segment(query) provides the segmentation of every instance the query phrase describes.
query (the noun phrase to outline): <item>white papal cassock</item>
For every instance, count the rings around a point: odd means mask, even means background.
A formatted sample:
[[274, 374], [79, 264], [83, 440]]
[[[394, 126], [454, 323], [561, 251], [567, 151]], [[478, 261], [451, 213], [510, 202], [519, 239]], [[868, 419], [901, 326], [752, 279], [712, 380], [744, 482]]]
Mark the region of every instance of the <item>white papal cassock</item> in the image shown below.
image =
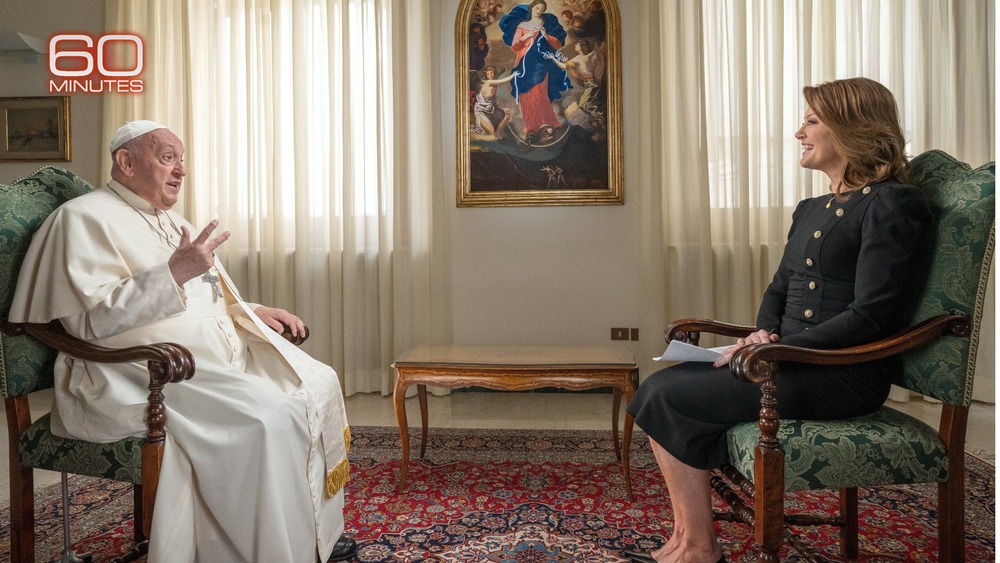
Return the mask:
[[[23, 265], [10, 314], [11, 321], [43, 323], [58, 318], [71, 334], [101, 346], [122, 347], [166, 341], [185, 345], [195, 357], [196, 371], [192, 380], [166, 386], [166, 443], [156, 499], [148, 559], [150, 563], [302, 562], [326, 561], [343, 529], [343, 489], [348, 477], [347, 451], [350, 439], [339, 381], [333, 369], [313, 359], [266, 326], [239, 297], [226, 272], [216, 263], [222, 297], [200, 276], [177, 288], [166, 264], [180, 238], [178, 228], [185, 225], [194, 239], [200, 231], [174, 212], [156, 212], [149, 203], [114, 180], [107, 187], [71, 200], [52, 214], [35, 234]], [[144, 435], [148, 377], [145, 365], [84, 362], [61, 356], [56, 364], [52, 432], [61, 436], [103, 442]]]

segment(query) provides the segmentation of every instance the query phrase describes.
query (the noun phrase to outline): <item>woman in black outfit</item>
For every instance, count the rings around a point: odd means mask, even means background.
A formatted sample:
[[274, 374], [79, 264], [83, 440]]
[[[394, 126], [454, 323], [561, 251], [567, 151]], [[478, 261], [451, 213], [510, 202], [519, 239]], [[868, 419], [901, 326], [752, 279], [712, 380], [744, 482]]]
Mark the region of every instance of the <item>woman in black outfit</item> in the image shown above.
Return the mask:
[[[726, 367], [735, 351], [748, 344], [774, 342], [816, 349], [831, 349], [865, 344], [898, 332], [914, 307], [915, 282], [922, 281], [934, 218], [918, 188], [906, 184], [908, 166], [894, 97], [882, 84], [861, 77], [824, 83], [802, 89], [807, 106], [804, 122], [795, 135], [802, 147], [800, 166], [824, 172], [829, 177], [831, 194], [804, 200], [795, 209], [782, 261], [764, 295], [753, 334], [737, 340], [715, 364], [682, 363], [657, 372], [643, 382], [627, 410], [648, 436], [671, 498], [675, 519], [673, 534], [664, 546], [651, 554], [628, 553], [633, 561], [708, 563], [725, 560], [714, 532], [708, 471], [727, 462], [726, 431], [735, 424], [758, 420], [761, 394], [759, 386], [737, 380]], [[882, 405], [902, 366], [894, 359], [847, 366], [781, 365], [778, 399], [782, 418], [839, 419], [870, 413]]]

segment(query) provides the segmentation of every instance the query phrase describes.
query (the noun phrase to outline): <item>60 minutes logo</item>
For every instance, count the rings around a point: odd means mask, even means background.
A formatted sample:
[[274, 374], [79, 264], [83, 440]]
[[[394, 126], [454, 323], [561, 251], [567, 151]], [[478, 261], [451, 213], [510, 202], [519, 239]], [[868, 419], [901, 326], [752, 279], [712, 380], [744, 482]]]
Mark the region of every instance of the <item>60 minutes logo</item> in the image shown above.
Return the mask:
[[[143, 91], [143, 81], [137, 77], [141, 74], [143, 67], [143, 41], [139, 36], [132, 34], [108, 34], [95, 38], [85, 34], [74, 33], [53, 35], [49, 41], [48, 56], [49, 72], [58, 79], [49, 80], [49, 93], [59, 92], [74, 93], [84, 92], [95, 93], [138, 93]], [[110, 68], [107, 54], [108, 48], [119, 48], [129, 49], [123, 52], [130, 54], [132, 68]]]

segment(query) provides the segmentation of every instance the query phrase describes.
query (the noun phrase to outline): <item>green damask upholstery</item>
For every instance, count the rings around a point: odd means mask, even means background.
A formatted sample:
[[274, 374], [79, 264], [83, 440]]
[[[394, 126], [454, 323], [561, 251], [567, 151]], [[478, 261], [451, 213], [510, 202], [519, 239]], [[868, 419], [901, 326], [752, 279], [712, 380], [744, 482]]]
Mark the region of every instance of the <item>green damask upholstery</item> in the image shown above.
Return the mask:
[[[19, 270], [33, 234], [49, 214], [65, 201], [95, 189], [90, 184], [70, 171], [54, 167], [43, 167], [31, 175], [7, 185], [0, 185], [0, 318], [5, 318], [10, 308]], [[141, 483], [140, 467], [143, 438], [133, 438], [109, 444], [99, 444], [61, 438], [50, 432], [49, 416], [45, 415], [34, 422], [21, 437], [18, 446], [21, 466], [102, 477], [136, 483]], [[57, 354], [54, 350], [25, 334], [10, 336], [4, 334], [0, 339], [0, 391], [6, 398], [53, 387], [52, 365]]]
[[[925, 190], [938, 212], [937, 238], [928, 280], [912, 324], [942, 313], [959, 312], [973, 317], [971, 338], [941, 338], [903, 354], [906, 388], [963, 408], [970, 405], [978, 337], [994, 242], [994, 205], [995, 179], [993, 162], [974, 169], [935, 149], [911, 160], [912, 173], [911, 182]], [[886, 406], [872, 415], [837, 421], [782, 420], [778, 438], [786, 459], [785, 486], [787, 491], [946, 481], [948, 477], [948, 453], [935, 428]], [[757, 421], [736, 426], [728, 432], [730, 464], [753, 481], [755, 451], [760, 433]]]
[[[785, 491], [854, 487], [867, 487], [890, 484], [933, 482], [945, 481], [948, 473], [948, 454], [934, 428], [908, 415], [885, 406], [871, 415], [846, 420], [830, 421], [782, 420], [778, 438], [785, 455]], [[739, 424], [728, 433], [731, 464], [749, 479], [754, 480], [754, 451], [759, 441], [759, 426], [755, 423]]]
[[923, 153], [911, 161], [912, 182], [925, 190], [929, 198], [940, 209], [937, 240], [928, 282], [914, 317], [914, 323], [945, 311], [959, 311], [973, 317], [973, 335], [968, 339], [940, 339], [929, 345], [903, 355], [907, 388], [954, 405], [967, 406], [971, 404], [973, 379], [980, 326], [994, 244], [995, 169], [993, 161], [973, 170], [945, 153], [936, 150]]
[[[29, 176], [8, 184], [0, 184], [0, 318], [6, 318], [13, 298], [18, 273], [33, 234], [50, 213], [65, 201], [94, 189], [91, 185], [71, 172], [53, 167], [44, 167]], [[0, 389], [5, 397], [27, 393], [52, 387], [52, 364], [56, 355], [54, 350], [25, 335], [13, 336], [1, 335], [0, 340]]]
[[141, 484], [141, 450], [145, 440], [141, 438], [127, 438], [113, 443], [95, 443], [57, 437], [50, 432], [50, 414], [46, 414], [32, 423], [19, 442], [19, 457], [23, 466], [46, 469]]

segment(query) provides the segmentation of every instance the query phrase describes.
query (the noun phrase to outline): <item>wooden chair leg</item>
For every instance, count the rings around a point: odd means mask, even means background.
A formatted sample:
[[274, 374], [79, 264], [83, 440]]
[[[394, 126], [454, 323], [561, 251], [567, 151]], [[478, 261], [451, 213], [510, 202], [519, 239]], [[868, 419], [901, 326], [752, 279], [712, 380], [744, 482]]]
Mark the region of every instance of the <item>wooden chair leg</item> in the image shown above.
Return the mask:
[[34, 511], [33, 468], [22, 467], [18, 451], [19, 438], [32, 422], [27, 395], [4, 398], [4, 402], [8, 431], [8, 457], [10, 496], [10, 534], [11, 560], [23, 563], [35, 563], [34, 543]]
[[783, 542], [784, 520], [784, 453], [779, 450], [763, 451], [759, 445], [755, 453], [754, 530], [757, 552], [756, 562], [778, 563], [780, 550]]
[[939, 563], [965, 563], [965, 545], [964, 530], [965, 526], [964, 509], [964, 482], [965, 476], [963, 467], [961, 472], [950, 474], [949, 480], [938, 485], [938, 522], [939, 544]]
[[34, 510], [35, 506], [33, 492], [33, 469], [20, 467], [19, 460], [15, 458], [10, 460], [11, 465], [10, 478], [10, 534], [11, 560], [23, 563], [34, 563], [35, 559], [34, 544]]
[[776, 384], [770, 379], [763, 382], [761, 386], [762, 393], [759, 426], [760, 434], [754, 457], [754, 530], [758, 551], [757, 562], [778, 563], [779, 559], [778, 555], [784, 539], [784, 488], [785, 458], [777, 439], [777, 433], [780, 426], [777, 412]]
[[859, 551], [858, 546], [858, 489], [855, 487], [840, 489], [840, 512], [841, 516], [844, 520], [844, 525], [840, 530], [840, 555], [848, 559], [857, 559]]
[[964, 563], [965, 559], [965, 479], [966, 475], [965, 462], [965, 436], [968, 423], [969, 408], [945, 404], [942, 411], [939, 433], [948, 449], [948, 480], [938, 484], [938, 507], [939, 563]]

